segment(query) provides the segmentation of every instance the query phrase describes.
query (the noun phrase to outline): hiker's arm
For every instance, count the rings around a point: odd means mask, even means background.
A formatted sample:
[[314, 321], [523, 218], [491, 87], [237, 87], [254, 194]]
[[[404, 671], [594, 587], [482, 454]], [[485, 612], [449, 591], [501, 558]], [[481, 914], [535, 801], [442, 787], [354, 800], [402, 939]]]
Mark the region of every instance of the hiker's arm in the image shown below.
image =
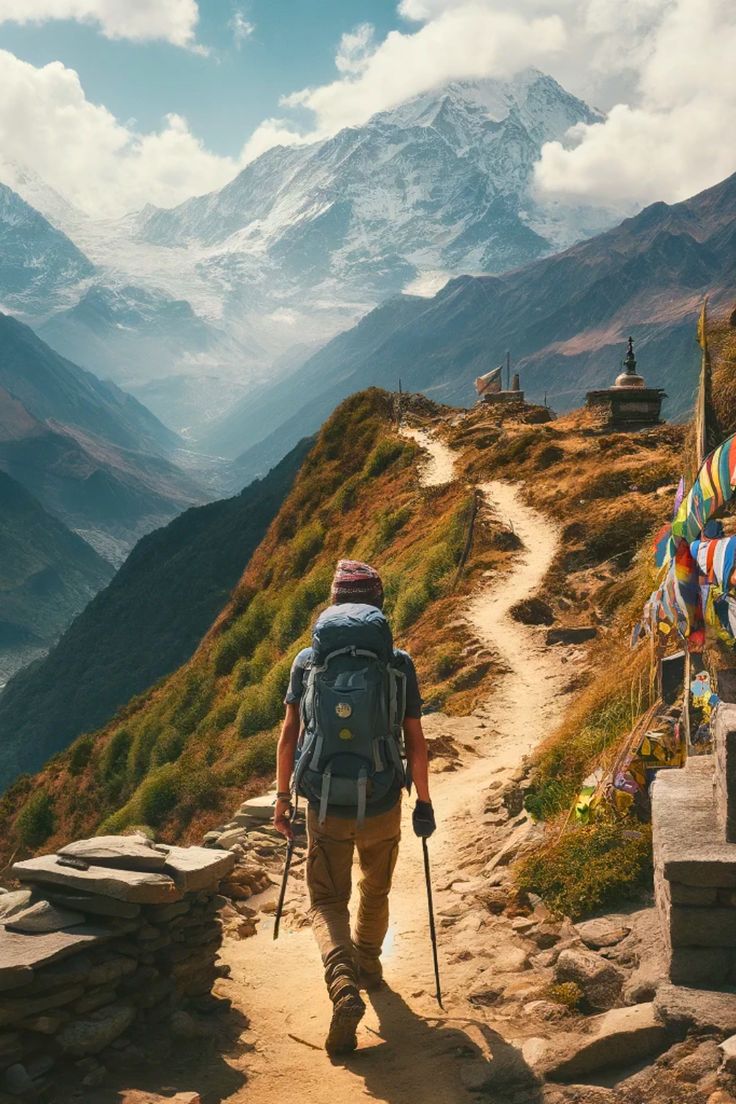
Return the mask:
[[427, 746], [420, 718], [405, 717], [403, 725], [407, 760], [412, 780], [415, 787], [418, 799], [423, 802], [430, 802], [428, 770], [428, 757]]
[[[277, 747], [277, 792], [282, 793], [289, 791], [300, 727], [299, 707], [295, 704], [286, 704], [286, 712]], [[274, 813], [274, 826], [289, 839], [291, 835], [291, 826], [288, 815], [290, 807], [290, 802], [286, 800], [277, 800]]]

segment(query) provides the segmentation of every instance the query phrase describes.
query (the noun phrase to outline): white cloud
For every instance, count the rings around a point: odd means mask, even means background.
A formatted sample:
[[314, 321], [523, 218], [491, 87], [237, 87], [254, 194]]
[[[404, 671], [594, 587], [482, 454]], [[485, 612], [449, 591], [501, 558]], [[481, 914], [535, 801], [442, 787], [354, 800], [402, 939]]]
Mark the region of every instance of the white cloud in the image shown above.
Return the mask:
[[639, 205], [656, 200], [678, 201], [712, 185], [736, 171], [736, 150], [731, 135], [736, 108], [736, 10], [730, 0], [675, 0], [664, 7], [649, 4], [650, 31], [645, 47], [638, 50], [639, 67], [632, 95], [612, 108], [604, 124], [576, 128], [565, 145], [556, 142], [545, 146], [536, 173], [537, 189], [546, 194]]
[[375, 29], [370, 23], [364, 23], [357, 26], [354, 31], [345, 33], [341, 37], [335, 60], [336, 67], [339, 72], [347, 74], [357, 74], [363, 71], [369, 63], [371, 54], [375, 47], [374, 43]]
[[382, 42], [371, 49], [368, 42], [363, 42], [357, 67], [345, 68], [346, 55], [343, 40], [341, 57], [344, 75], [329, 84], [292, 93], [283, 99], [284, 106], [308, 108], [315, 116], [315, 137], [334, 132], [341, 127], [363, 123], [374, 113], [391, 108], [404, 100], [450, 80], [491, 76], [506, 77], [529, 65], [549, 60], [563, 48], [566, 36], [562, 20], [556, 15], [528, 17], [514, 12], [500, 11], [479, 0], [468, 0], [461, 4], [452, 4], [412, 33], [390, 32]]
[[232, 32], [234, 43], [239, 50], [244, 42], [252, 36], [255, 30], [255, 25], [248, 19], [242, 10], [236, 10], [233, 15], [229, 23], [229, 27]]
[[196, 0], [0, 0], [0, 22], [39, 23], [55, 20], [73, 20], [97, 25], [104, 36], [111, 39], [150, 40], [164, 40], [181, 47], [194, 48], [199, 11]]
[[239, 170], [237, 160], [212, 154], [191, 132], [184, 118], [170, 114], [159, 131], [141, 135], [117, 120], [105, 107], [93, 104], [86, 97], [76, 72], [55, 61], [39, 69], [0, 49], [0, 148], [3, 158], [30, 167], [79, 207], [96, 214], [117, 215], [150, 202], [166, 206], [223, 185]]

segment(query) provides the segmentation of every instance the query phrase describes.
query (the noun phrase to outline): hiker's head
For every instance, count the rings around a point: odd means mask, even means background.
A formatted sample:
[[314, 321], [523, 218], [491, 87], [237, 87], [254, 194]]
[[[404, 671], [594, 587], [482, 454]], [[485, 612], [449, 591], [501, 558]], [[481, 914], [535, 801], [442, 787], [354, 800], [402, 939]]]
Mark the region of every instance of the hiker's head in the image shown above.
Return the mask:
[[382, 608], [384, 599], [383, 585], [379, 573], [368, 564], [358, 561], [340, 560], [337, 565], [331, 588], [331, 600], [334, 605], [350, 602], [367, 604]]

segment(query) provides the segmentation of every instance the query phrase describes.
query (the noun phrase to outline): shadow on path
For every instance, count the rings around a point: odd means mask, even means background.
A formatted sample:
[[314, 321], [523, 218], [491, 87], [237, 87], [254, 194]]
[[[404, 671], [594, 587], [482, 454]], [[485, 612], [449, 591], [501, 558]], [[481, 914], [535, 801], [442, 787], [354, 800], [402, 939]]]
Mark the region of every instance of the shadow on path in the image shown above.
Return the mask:
[[[530, 1092], [527, 1101], [542, 1100], [541, 1093], [535, 1094], [529, 1082], [531, 1076], [518, 1051], [484, 1023], [466, 1018], [455, 1019], [440, 1012], [435, 1019], [414, 1013], [398, 993], [385, 986], [368, 995], [380, 1021], [375, 1045], [366, 1045], [341, 1063], [364, 1080], [366, 1094], [375, 1100], [391, 1104], [465, 1104], [478, 1099], [477, 1094], [463, 1084], [463, 1067], [467, 1078], [471, 1068], [479, 1077], [496, 1069], [515, 1069], [521, 1072], [512, 1091], [517, 1091], [525, 1076]], [[466, 1029], [471, 1029], [483, 1045], [473, 1039]], [[503, 1097], [494, 1091], [492, 1099], [500, 1101]]]

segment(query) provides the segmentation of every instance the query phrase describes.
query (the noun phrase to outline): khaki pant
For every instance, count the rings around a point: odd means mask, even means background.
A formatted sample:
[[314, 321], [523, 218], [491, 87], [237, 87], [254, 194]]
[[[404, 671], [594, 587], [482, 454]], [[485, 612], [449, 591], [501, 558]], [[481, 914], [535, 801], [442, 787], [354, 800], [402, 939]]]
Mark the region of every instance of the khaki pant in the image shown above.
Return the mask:
[[[375, 974], [380, 972], [379, 957], [388, 926], [389, 911], [388, 898], [400, 842], [401, 800], [388, 812], [367, 818], [359, 830], [354, 819], [327, 816], [323, 825], [319, 826], [317, 813], [310, 808], [307, 816], [308, 846], [306, 879], [311, 902], [310, 917], [325, 969], [325, 978], [331, 998], [335, 1000], [346, 986], [356, 985], [358, 968]], [[362, 876], [359, 885], [359, 902], [353, 938], [350, 929], [349, 906], [353, 858], [356, 847]]]

